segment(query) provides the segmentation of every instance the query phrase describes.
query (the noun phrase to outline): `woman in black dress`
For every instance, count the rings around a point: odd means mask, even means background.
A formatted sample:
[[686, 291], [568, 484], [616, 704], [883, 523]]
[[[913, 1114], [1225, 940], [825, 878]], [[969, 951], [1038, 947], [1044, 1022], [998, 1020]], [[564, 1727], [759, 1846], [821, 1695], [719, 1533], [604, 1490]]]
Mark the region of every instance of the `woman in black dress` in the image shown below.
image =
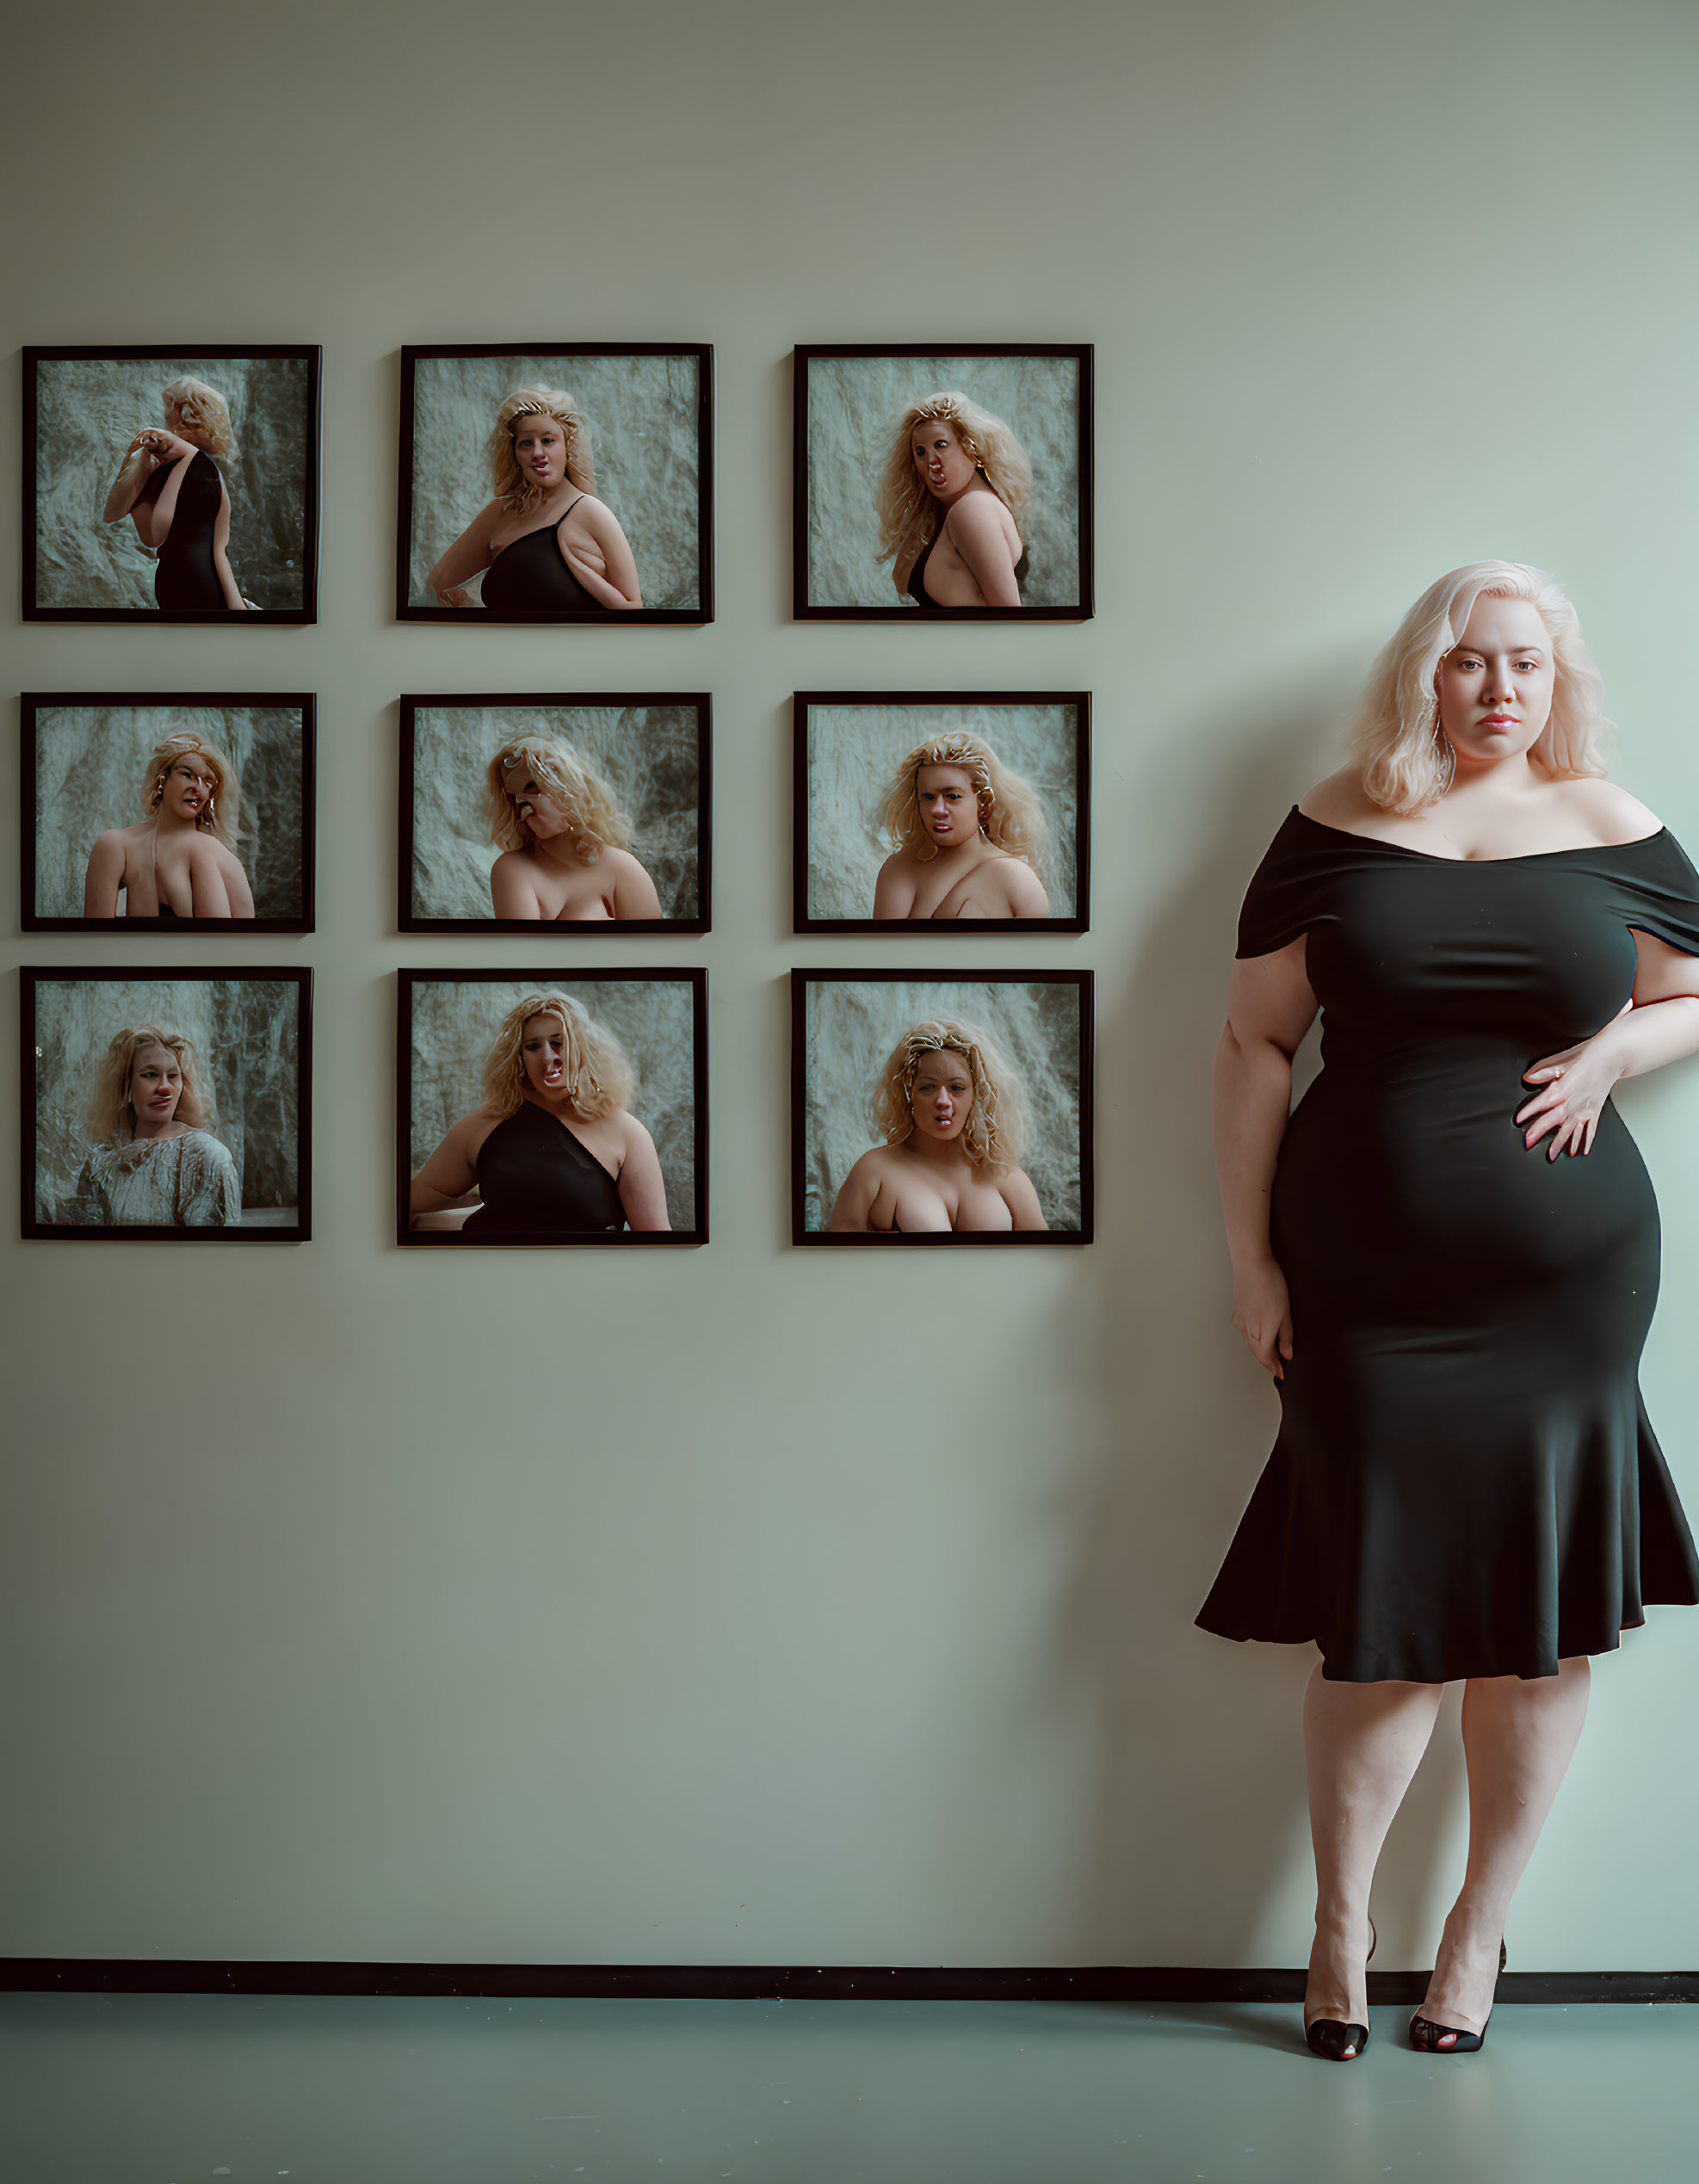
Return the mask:
[[[438, 605], [464, 608], [476, 604], [503, 615], [584, 616], [640, 608], [643, 603], [632, 550], [613, 511], [596, 496], [587, 425], [569, 392], [523, 386], [503, 401], [487, 446], [494, 497], [442, 556], [426, 579], [430, 595]], [[475, 603], [465, 586], [482, 571], [481, 600]]]
[[627, 1109], [636, 1088], [636, 1072], [613, 1034], [593, 1021], [578, 1001], [562, 992], [541, 992], [526, 996], [503, 1020], [485, 1064], [484, 1102], [452, 1128], [411, 1185], [409, 1211], [413, 1225], [421, 1213], [464, 1203], [475, 1190], [482, 1201], [459, 1231], [482, 1241], [518, 1241], [631, 1230], [669, 1231], [663, 1175], [651, 1134]]
[[[1699, 1602], [1699, 1560], [1637, 1389], [1637, 1365], [1659, 1286], [1659, 1218], [1648, 1176], [1609, 1095], [1613, 1085], [1699, 1048], [1699, 875], [1651, 811], [1602, 777], [1602, 686], [1562, 588], [1525, 565], [1484, 563], [1451, 572], [1418, 601], [1375, 667], [1356, 732], [1356, 762], [1314, 788], [1283, 824], [1247, 893], [1216, 1077], [1218, 1164], [1234, 1269], [1234, 1322], [1280, 1388], [1282, 1427], [1199, 1621], [1222, 1636], [1319, 1645], [1304, 1713], [1319, 1900], [1304, 2023], [1316, 2052], [1345, 2060], [1366, 2045], [1369, 1887], [1382, 1842], [1431, 1733], [1443, 1683], [1461, 1679], [1471, 1817], [1467, 1866], [1410, 2041], [1440, 2054], [1479, 2047], [1492, 2004], [1507, 1909], [1581, 1731], [1591, 1653], [1612, 1650], [1650, 1602]], [[1321, 1008], [1324, 1069], [1288, 1118], [1292, 1055]]]
[[154, 586], [157, 604], [164, 610], [247, 609], [229, 565], [230, 503], [221, 468], [234, 462], [238, 453], [226, 404], [215, 389], [198, 379], [182, 376], [163, 390], [167, 428], [145, 430], [132, 439], [108, 499], [102, 520], [113, 524], [130, 516], [144, 546], [157, 557]]

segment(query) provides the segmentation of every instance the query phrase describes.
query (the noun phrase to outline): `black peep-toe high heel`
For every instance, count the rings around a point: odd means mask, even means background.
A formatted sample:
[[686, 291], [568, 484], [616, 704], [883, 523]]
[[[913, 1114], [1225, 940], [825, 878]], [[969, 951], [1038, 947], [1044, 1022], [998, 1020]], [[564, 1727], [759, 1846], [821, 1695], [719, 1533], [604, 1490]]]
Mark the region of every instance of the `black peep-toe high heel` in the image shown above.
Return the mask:
[[[1311, 2051], [1325, 2059], [1344, 2061], [1356, 2058], [1366, 2048], [1370, 2038], [1370, 2027], [1365, 2025], [1318, 2017], [1305, 2027], [1305, 2037]], [[1371, 1962], [1378, 1944], [1378, 1933], [1370, 1916], [1371, 1946], [1364, 1963]]]
[[[1410, 2046], [1418, 2051], [1444, 2055], [1477, 2051], [1482, 2047], [1486, 2036], [1486, 2027], [1478, 2033], [1450, 2027], [1418, 2014], [1411, 2020], [1408, 2031]], [[1506, 1945], [1501, 1940], [1499, 1970], [1502, 1973], [1507, 1967]]]

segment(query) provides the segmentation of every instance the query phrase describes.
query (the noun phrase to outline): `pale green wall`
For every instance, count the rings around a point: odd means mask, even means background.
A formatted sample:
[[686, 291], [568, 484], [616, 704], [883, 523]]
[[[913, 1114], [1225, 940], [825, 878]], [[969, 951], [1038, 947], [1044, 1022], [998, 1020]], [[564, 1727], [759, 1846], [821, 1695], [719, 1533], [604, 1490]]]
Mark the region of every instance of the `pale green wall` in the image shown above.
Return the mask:
[[[0, 1582], [14, 1707], [0, 1861], [12, 1894], [0, 1948], [71, 1954], [646, 1960], [1296, 1962], [1308, 1942], [1295, 1652], [1232, 1647], [1189, 1626], [1272, 1433], [1273, 1398], [1233, 1336], [1206, 1139], [1205, 1088], [1239, 889], [1287, 804], [1323, 769], [1369, 652], [1436, 572], [1479, 554], [1531, 558], [1569, 578], [1626, 732], [1622, 777], [1699, 847], [1690, 631], [1696, 594], [1692, 93], [1699, 20], [1682, 5], [944, 4], [344, 5], [123, 7], [72, 0], [13, 27], [8, 405], [22, 342], [322, 340], [326, 355], [323, 618], [316, 630], [11, 629], [11, 688], [316, 687], [321, 700], [319, 933], [183, 950], [184, 960], [310, 962], [319, 973], [316, 1242], [300, 1250], [6, 1244], [18, 1438]], [[572, 964], [705, 961], [713, 978], [714, 1243], [694, 1255], [398, 1255], [389, 1244], [395, 966], [549, 960], [561, 947], [393, 936], [394, 700], [402, 688], [711, 688], [714, 691], [720, 848], [712, 937], [576, 944]], [[719, 621], [708, 630], [445, 632], [390, 621], [399, 345], [567, 337], [713, 340], [719, 383]], [[1099, 1243], [1089, 1252], [871, 1258], [786, 1249], [787, 968], [857, 961], [1093, 965], [1099, 977]], [[1093, 339], [1098, 359], [1098, 619], [1080, 627], [795, 627], [789, 624], [789, 348], [794, 340]], [[1096, 929], [1082, 941], [794, 941], [788, 935], [790, 690], [929, 684], [1096, 691]], [[1672, 1965], [1699, 1959], [1699, 1871], [1690, 1858], [1699, 1616], [1666, 1608], [1600, 1669], [1597, 1715], [1511, 1925], [1522, 1965]], [[1628, 1098], [1666, 1212], [1667, 1286], [1646, 1375], [1677, 1476], [1699, 1510], [1699, 1367], [1679, 1334], [1699, 1306], [1699, 1076], [1677, 1070]], [[1418, 1960], [1459, 1867], [1457, 1766], [1428, 1772], [1382, 1869], [1382, 1959]], [[36, 937], [28, 961], [133, 961], [119, 940]], [[0, 596], [17, 596], [9, 521]]]

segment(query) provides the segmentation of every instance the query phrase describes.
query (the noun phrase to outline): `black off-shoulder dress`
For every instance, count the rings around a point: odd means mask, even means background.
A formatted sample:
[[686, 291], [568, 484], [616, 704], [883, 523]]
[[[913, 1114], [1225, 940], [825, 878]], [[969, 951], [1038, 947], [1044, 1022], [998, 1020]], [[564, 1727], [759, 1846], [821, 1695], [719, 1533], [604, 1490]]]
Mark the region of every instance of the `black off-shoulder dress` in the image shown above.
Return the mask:
[[1330, 828], [1293, 810], [1254, 877], [1241, 914], [1239, 956], [1264, 955], [1307, 934], [1307, 976], [1321, 1005], [1323, 1068], [1289, 1120], [1272, 1186], [1271, 1247], [1290, 1287], [1294, 1354], [1280, 1385], [1282, 1428], [1198, 1622], [1226, 1638], [1319, 1644], [1328, 1678], [1352, 1681], [1554, 1675], [1560, 1658], [1613, 1650], [1650, 1602], [1699, 1603], [1699, 1558], [1638, 1388], [1637, 1366], [1659, 1291], [1660, 1225], [1651, 1182], [1628, 1129], [1608, 1102], [1589, 1155], [1548, 1159], [1548, 1138], [1527, 1149], [1514, 1114], [1534, 1091], [1521, 1072], [1603, 1027], [1629, 998], [1636, 965], [1633, 929], [1699, 954], [1699, 876], [1668, 830], [1622, 845], [1456, 862]]

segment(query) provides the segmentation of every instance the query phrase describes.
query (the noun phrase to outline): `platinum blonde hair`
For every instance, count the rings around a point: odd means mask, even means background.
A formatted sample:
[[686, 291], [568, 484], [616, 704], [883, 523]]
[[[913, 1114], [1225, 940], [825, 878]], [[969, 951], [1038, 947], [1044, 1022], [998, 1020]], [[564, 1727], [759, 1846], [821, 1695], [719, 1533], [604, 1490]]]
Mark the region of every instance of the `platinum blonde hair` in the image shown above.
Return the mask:
[[1613, 725], [1603, 716], [1603, 681], [1582, 637], [1576, 612], [1563, 585], [1548, 573], [1530, 565], [1490, 559], [1464, 565], [1437, 579], [1412, 606], [1371, 669], [1351, 739], [1366, 794], [1381, 808], [1406, 816], [1438, 799], [1449, 777], [1440, 732], [1436, 676], [1443, 659], [1461, 643], [1473, 608], [1482, 596], [1526, 600], [1536, 608], [1550, 636], [1555, 672], [1551, 714], [1529, 754], [1554, 779], [1598, 778], [1608, 772], [1600, 745]]
[[587, 867], [597, 862], [605, 846], [629, 848], [633, 829], [612, 787], [563, 739], [524, 735], [504, 743], [491, 758], [485, 777], [488, 839], [507, 852], [532, 846], [519, 821], [516, 796], [507, 785], [509, 774], [522, 768], [567, 810], [575, 824], [572, 848], [578, 862]]
[[902, 1144], [915, 1132], [911, 1095], [916, 1072], [928, 1053], [955, 1052], [963, 1055], [973, 1086], [973, 1103], [959, 1141], [972, 1164], [998, 1169], [1019, 1163], [1027, 1132], [1027, 1105], [1024, 1089], [1016, 1071], [981, 1028], [960, 1020], [942, 1018], [922, 1021], [906, 1033], [883, 1064], [873, 1091], [871, 1105], [874, 1128], [890, 1146]]
[[127, 1144], [133, 1140], [134, 1111], [130, 1093], [135, 1062], [145, 1049], [163, 1048], [175, 1058], [182, 1072], [182, 1086], [173, 1119], [195, 1129], [210, 1130], [213, 1127], [213, 1101], [202, 1082], [195, 1046], [186, 1036], [151, 1024], [121, 1029], [110, 1041], [84, 1111], [90, 1138], [96, 1144]]
[[1032, 490], [1031, 462], [1008, 425], [960, 392], [942, 391], [911, 404], [903, 416], [886, 460], [877, 489], [877, 510], [880, 522], [880, 560], [913, 558], [941, 527], [940, 506], [921, 475], [912, 453], [911, 439], [917, 426], [935, 419], [949, 421], [965, 453], [974, 460], [1020, 527]]
[[190, 756], [201, 759], [216, 776], [215, 790], [195, 823], [197, 830], [210, 835], [226, 848], [234, 849], [241, 831], [239, 817], [240, 782], [233, 764], [227, 756], [197, 733], [185, 731], [163, 738], [151, 751], [143, 779], [141, 801], [145, 817], [155, 817], [162, 806], [165, 780], [179, 761]]
[[226, 399], [217, 390], [199, 378], [185, 375], [174, 379], [161, 391], [164, 402], [179, 404], [184, 423], [196, 425], [207, 443], [207, 450], [222, 467], [236, 463], [239, 452]]
[[953, 765], [967, 770], [977, 798], [979, 831], [992, 845], [1033, 866], [1048, 853], [1049, 832], [1043, 808], [1029, 781], [1002, 765], [992, 746], [976, 735], [960, 731], [921, 744], [906, 756], [886, 794], [879, 818], [879, 834], [896, 849], [911, 851], [925, 862], [938, 854], [938, 845], [925, 829], [918, 805], [918, 773], [927, 766]]
[[500, 1120], [517, 1112], [523, 1101], [525, 1079], [522, 1050], [527, 1021], [539, 1016], [554, 1017], [563, 1027], [568, 1095], [574, 1111], [586, 1120], [599, 1120], [631, 1103], [635, 1096], [638, 1073], [615, 1035], [594, 1021], [578, 1001], [557, 990], [528, 994], [509, 1012], [498, 1029], [485, 1067], [483, 1112]]
[[515, 451], [515, 434], [520, 420], [533, 416], [548, 416], [560, 425], [564, 437], [568, 479], [585, 493], [595, 492], [594, 472], [589, 445], [589, 427], [572, 395], [565, 390], [525, 386], [510, 392], [503, 402], [485, 450], [491, 469], [494, 497], [510, 512], [525, 514], [541, 503], [543, 490], [523, 477]]

